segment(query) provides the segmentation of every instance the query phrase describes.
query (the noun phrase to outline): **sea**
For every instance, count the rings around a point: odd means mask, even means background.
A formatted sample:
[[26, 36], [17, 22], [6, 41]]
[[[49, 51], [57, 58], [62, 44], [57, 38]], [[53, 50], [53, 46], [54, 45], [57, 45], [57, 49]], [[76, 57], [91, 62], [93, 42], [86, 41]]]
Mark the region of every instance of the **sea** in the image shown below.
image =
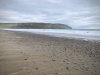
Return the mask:
[[94, 41], [92, 40], [100, 42], [100, 29], [6, 29], [8, 28], [2, 30], [16, 31], [25, 32], [26, 32], [38, 34], [43, 34], [44, 35], [56, 37], [60, 37], [61, 38], [62, 37], [72, 39], [80, 39], [88, 41], [90, 41], [88, 40]]

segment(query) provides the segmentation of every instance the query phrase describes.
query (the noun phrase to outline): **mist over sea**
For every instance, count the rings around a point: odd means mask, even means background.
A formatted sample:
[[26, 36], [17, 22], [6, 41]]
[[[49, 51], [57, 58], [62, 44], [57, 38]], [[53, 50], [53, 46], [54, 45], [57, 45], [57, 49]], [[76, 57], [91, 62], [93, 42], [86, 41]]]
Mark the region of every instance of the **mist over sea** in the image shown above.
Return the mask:
[[50, 36], [59, 37], [72, 38], [78, 39], [89, 40], [93, 40], [100, 41], [100, 29], [5, 29], [3, 30], [17, 31], [28, 32], [33, 33], [46, 35]]

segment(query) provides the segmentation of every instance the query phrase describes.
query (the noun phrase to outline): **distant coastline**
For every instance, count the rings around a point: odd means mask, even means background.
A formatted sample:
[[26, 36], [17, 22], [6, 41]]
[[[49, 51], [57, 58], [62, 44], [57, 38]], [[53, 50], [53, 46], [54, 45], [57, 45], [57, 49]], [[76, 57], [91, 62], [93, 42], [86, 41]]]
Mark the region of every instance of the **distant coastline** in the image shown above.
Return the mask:
[[64, 24], [54, 23], [0, 23], [0, 28], [17, 28], [21, 29], [19, 28], [24, 29], [31, 29], [29, 28], [38, 29], [73, 29], [69, 26]]

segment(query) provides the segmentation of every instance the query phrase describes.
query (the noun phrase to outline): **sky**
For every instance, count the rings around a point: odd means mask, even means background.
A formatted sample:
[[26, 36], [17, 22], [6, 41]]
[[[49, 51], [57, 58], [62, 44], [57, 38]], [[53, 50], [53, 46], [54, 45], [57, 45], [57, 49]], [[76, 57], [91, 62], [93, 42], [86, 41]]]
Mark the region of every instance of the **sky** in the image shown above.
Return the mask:
[[5, 22], [3, 23], [8, 22], [6, 23], [11, 22], [15, 22], [13, 23], [20, 22], [36, 22], [53, 23], [59, 23], [68, 25], [74, 29], [100, 29], [100, 0], [0, 0], [0, 22]]

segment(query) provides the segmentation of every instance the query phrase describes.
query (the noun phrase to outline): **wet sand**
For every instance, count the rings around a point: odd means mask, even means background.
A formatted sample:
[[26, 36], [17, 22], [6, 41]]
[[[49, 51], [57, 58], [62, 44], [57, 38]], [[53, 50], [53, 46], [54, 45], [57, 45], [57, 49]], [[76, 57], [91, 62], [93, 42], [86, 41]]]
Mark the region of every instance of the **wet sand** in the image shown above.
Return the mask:
[[0, 30], [0, 75], [99, 75], [100, 73], [100, 42], [91, 41], [87, 41], [79, 39], [69, 39], [65, 38], [53, 37], [36, 34], [22, 32], [6, 31]]

